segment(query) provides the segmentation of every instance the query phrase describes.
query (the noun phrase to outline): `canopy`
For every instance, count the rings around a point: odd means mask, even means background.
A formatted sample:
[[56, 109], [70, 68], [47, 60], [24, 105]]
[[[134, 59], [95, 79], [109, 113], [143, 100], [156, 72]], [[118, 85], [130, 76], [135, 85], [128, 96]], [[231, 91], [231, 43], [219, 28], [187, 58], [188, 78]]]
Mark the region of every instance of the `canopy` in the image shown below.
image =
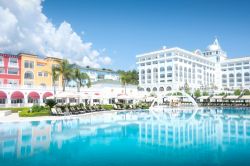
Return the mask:
[[16, 91], [12, 93], [11, 98], [12, 99], [23, 99], [24, 97], [23, 93], [20, 92], [20, 91]]
[[223, 96], [212, 96], [211, 99], [223, 99], [225, 97]]
[[0, 91], [0, 99], [6, 99], [7, 97], [6, 93], [2, 91]]
[[243, 95], [240, 99], [246, 100], [250, 100], [250, 95]]
[[33, 99], [39, 99], [40, 97], [40, 95], [36, 92], [30, 92], [28, 96], [29, 97]]
[[239, 98], [239, 96], [231, 95], [229, 96], [227, 96], [223, 99], [229, 99], [227, 100], [231, 99], [229, 100], [235, 100]]
[[45, 92], [43, 95], [43, 98], [47, 98], [48, 97], [53, 96], [53, 93], [49, 92]]

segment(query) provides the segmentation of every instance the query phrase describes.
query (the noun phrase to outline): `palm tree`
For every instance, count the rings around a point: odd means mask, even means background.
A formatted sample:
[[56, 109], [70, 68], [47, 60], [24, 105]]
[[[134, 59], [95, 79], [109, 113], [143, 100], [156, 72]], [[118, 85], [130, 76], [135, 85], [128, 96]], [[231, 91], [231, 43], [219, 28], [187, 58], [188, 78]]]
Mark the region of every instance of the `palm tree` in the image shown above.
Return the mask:
[[77, 91], [80, 92], [80, 88], [84, 86], [85, 85], [84, 82], [85, 81], [87, 80], [87, 87], [90, 87], [91, 86], [91, 82], [89, 77], [88, 74], [84, 73], [80, 73], [82, 72], [78, 69], [80, 68], [76, 68], [74, 71], [74, 80], [76, 81], [77, 85]]
[[60, 65], [55, 67], [55, 71], [57, 71], [61, 76], [62, 74], [62, 81], [63, 91], [65, 91], [65, 87], [67, 82], [72, 79], [73, 75], [73, 65], [68, 62], [68, 60], [64, 60], [66, 59], [62, 60], [59, 64]]
[[126, 85], [130, 82], [130, 78], [131, 78], [129, 74], [126, 72], [122, 72], [120, 75], [120, 77], [121, 81], [124, 86], [125, 90], [125, 94], [127, 94], [126, 91]]
[[59, 73], [56, 68], [56, 66], [55, 68], [53, 65], [51, 74], [52, 78], [52, 82], [54, 90], [54, 96], [56, 93], [56, 81], [58, 81], [59, 77]]

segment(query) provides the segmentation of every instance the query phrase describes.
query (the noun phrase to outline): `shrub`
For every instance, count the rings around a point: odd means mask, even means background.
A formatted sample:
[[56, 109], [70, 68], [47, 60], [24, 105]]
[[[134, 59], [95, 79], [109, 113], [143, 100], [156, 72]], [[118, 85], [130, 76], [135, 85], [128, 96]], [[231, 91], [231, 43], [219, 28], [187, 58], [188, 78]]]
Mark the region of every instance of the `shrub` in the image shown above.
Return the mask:
[[34, 105], [31, 107], [31, 112], [40, 112], [46, 110], [46, 108], [44, 106]]
[[114, 108], [112, 107], [114, 106], [110, 105], [106, 104], [108, 105], [102, 105], [102, 109], [103, 108], [106, 110], [112, 110]]
[[19, 116], [22, 117], [29, 117], [44, 116], [49, 116], [50, 115], [50, 111], [48, 109], [46, 110], [45, 110], [37, 112], [31, 112], [27, 110], [22, 110], [24, 111], [19, 112]]

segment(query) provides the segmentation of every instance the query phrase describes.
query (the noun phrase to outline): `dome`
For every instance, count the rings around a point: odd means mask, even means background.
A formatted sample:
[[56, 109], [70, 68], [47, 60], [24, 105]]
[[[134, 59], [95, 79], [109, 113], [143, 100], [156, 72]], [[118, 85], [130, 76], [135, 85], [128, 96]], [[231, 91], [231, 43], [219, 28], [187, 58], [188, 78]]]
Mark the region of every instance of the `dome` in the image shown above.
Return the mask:
[[202, 55], [202, 54], [201, 50], [197, 49], [193, 52], [198, 55]]
[[207, 51], [216, 51], [221, 50], [221, 48], [219, 44], [217, 37], [214, 42], [212, 43], [214, 44], [212, 44], [207, 47]]

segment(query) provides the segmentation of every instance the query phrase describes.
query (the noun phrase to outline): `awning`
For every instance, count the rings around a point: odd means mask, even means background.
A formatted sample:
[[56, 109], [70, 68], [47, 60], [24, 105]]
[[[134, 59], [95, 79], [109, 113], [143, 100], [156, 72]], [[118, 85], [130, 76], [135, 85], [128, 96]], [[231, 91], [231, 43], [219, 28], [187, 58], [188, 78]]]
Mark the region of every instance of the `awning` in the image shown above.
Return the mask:
[[202, 97], [198, 97], [198, 99], [203, 99], [201, 100], [209, 99], [210, 96], [200, 96]]
[[53, 93], [49, 92], [45, 92], [43, 95], [43, 98], [47, 98], [48, 97], [53, 96]]
[[223, 96], [214, 96], [212, 97], [210, 98], [212, 99], [216, 99], [214, 100], [219, 99], [223, 99], [225, 97]]
[[0, 91], [0, 99], [6, 99], [7, 97], [6, 93], [2, 91]]
[[36, 92], [30, 92], [28, 96], [29, 97], [33, 99], [39, 99], [40, 97], [40, 95]]
[[246, 100], [250, 100], [250, 95], [243, 95], [240, 99]]
[[20, 91], [16, 91], [12, 93], [11, 98], [12, 99], [23, 99], [24, 97], [23, 93], [20, 92]]
[[232, 95], [230, 96], [231, 95], [227, 96], [223, 99], [231, 100], [235, 100], [239, 98], [239, 96]]

